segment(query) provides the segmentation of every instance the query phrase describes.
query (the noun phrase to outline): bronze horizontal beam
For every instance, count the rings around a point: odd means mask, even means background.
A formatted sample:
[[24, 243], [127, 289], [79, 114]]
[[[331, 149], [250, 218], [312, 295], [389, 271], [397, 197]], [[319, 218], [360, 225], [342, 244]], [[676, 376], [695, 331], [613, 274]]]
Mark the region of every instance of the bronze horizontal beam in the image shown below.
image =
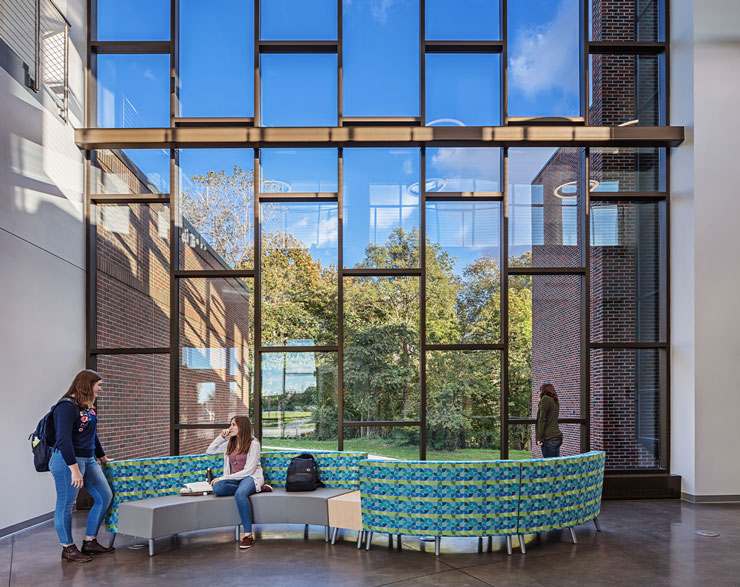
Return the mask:
[[205, 126], [158, 128], [84, 128], [75, 130], [75, 143], [83, 149], [124, 148], [179, 148], [234, 147], [250, 148], [291, 146], [302, 147], [320, 146], [329, 147], [396, 146], [530, 146], [557, 147], [594, 146], [671, 147], [679, 145], [684, 139], [684, 127], [644, 127], [636, 126], [592, 127], [565, 125], [561, 126], [439, 127], [400, 126], [326, 127], [247, 127]]

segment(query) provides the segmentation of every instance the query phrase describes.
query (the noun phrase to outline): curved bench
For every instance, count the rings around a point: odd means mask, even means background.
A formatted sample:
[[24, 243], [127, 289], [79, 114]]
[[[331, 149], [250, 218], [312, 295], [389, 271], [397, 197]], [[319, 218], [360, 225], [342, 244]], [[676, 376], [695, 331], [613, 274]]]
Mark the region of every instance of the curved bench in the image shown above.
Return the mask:
[[362, 528], [366, 533], [366, 548], [369, 549], [373, 532], [435, 536], [435, 554], [439, 555], [440, 539], [444, 536], [479, 536], [479, 549], [483, 538], [501, 534], [506, 537], [508, 554], [512, 554], [511, 537], [518, 534], [521, 550], [525, 552], [523, 534], [569, 527], [575, 543], [573, 526], [593, 519], [598, 525], [603, 479], [605, 453], [598, 451], [579, 455], [546, 459], [455, 462], [435, 461], [363, 461], [360, 465], [360, 485], [362, 509]]

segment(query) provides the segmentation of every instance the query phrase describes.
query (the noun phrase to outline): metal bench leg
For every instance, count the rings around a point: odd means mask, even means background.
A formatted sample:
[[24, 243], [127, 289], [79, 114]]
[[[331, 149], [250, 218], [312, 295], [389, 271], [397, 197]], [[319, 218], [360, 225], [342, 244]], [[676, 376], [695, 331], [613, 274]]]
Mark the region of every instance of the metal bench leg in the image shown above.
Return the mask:
[[109, 546], [113, 546], [116, 538], [117, 537], [117, 533], [112, 533], [111, 536], [110, 543], [109, 541]]
[[492, 552], [492, 536], [489, 536], [488, 538], [487, 551], [488, 553]]
[[366, 550], [368, 551], [370, 550], [371, 542], [373, 536], [373, 532], [371, 531], [366, 531]]
[[573, 543], [577, 545], [577, 541], [575, 533], [573, 527], [569, 527], [569, 529]]
[[[597, 530], [597, 532], [601, 532], [600, 523], [599, 525], [598, 517], [597, 517], [593, 519], [593, 520]], [[112, 545], [112, 542], [111, 543]]]
[[388, 547], [389, 549], [393, 548], [393, 535], [394, 534], [390, 533], [388, 535]]
[[402, 549], [402, 540], [400, 532], [397, 536], [397, 549], [400, 550]]
[[357, 543], [357, 549], [361, 549], [362, 545], [362, 541], [364, 536], [364, 531], [360, 530], [359, 532], [358, 530]]
[[329, 526], [325, 526], [325, 542], [327, 542], [328, 543], [330, 539], [329, 536], [330, 532], [330, 528]]
[[512, 554], [512, 539], [510, 534], [506, 536], [507, 553], [510, 557]]
[[526, 554], [526, 548], [525, 546], [524, 535], [520, 533], [519, 538], [520, 548], [521, 554]]
[[334, 527], [331, 540], [331, 544], [334, 545], [338, 532], [339, 527]]
[[235, 541], [237, 541], [237, 543], [240, 539], [240, 531], [241, 525], [236, 525], [235, 528]]
[[483, 551], [483, 537], [479, 537], [478, 540], [478, 553], [482, 553]]
[[304, 529], [304, 540], [306, 540], [308, 539], [308, 535], [309, 525], [307, 524], [305, 524]]
[[440, 552], [440, 548], [441, 538], [440, 536], [436, 536], [435, 539], [435, 556], [439, 556]]
[[150, 557], [154, 556], [154, 539], [152, 538], [151, 537], [148, 541], [149, 551], [149, 555]]

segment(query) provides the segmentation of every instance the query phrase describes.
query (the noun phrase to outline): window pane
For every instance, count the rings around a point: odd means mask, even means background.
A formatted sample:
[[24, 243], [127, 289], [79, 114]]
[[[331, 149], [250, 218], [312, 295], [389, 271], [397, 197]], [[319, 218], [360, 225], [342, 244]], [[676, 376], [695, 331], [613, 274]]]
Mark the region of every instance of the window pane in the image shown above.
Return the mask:
[[216, 278], [180, 279], [179, 366], [180, 423], [188, 424], [227, 423], [233, 415], [248, 413], [251, 404], [253, 347], [253, 284], [251, 279], [241, 278], [217, 279]]
[[337, 353], [292, 352], [288, 353], [262, 353], [262, 431], [263, 445], [287, 448], [337, 449], [338, 418], [337, 411]]
[[618, 147], [620, 148], [590, 148], [590, 156], [589, 169], [592, 192], [616, 192], [665, 191], [665, 153], [664, 149]]
[[253, 24], [254, 16], [253, 0], [234, 2], [230, 0], [210, 0], [207, 5], [192, 0], [181, 2], [180, 21], [180, 117], [252, 117], [254, 113], [254, 28]]
[[261, 177], [261, 189], [262, 193], [279, 192], [315, 193], [321, 192], [336, 193], [338, 189], [337, 175], [338, 171], [337, 149], [262, 149], [260, 153]]
[[501, 202], [428, 202], [426, 214], [428, 247], [426, 256], [427, 270], [427, 287], [426, 314], [428, 342], [441, 344], [476, 343], [490, 344], [500, 342], [500, 238]]
[[170, 40], [170, 0], [97, 0], [97, 39], [104, 41], [151, 41]]
[[508, 60], [508, 116], [580, 116], [579, 79], [580, 47], [579, 0], [519, 0], [508, 3], [508, 39], [509, 45]]
[[[542, 458], [541, 447], [536, 444], [536, 434], [535, 425], [525, 424], [509, 425], [509, 459], [518, 460], [535, 458], [537, 459]], [[563, 443], [560, 448], [560, 456], [567, 456], [581, 454], [581, 424], [564, 424], [560, 423], [559, 427], [563, 435]]]
[[627, 469], [656, 468], [660, 466], [660, 422], [661, 370], [665, 370], [665, 353], [657, 349], [592, 349], [591, 354], [591, 449], [606, 451], [606, 468], [611, 469]]
[[169, 206], [161, 204], [146, 205], [142, 204], [107, 204], [96, 206], [96, 227], [97, 333], [96, 347], [101, 348], [144, 348], [169, 346], [169, 240], [170, 218]]
[[261, 56], [262, 126], [337, 126], [337, 56], [333, 54], [266, 54]]
[[499, 458], [501, 417], [500, 402], [500, 353], [496, 351], [434, 351], [427, 353], [427, 458], [431, 460], [482, 460]]
[[164, 127], [170, 126], [169, 108], [170, 104], [170, 54], [102, 54], [97, 57], [97, 118], [99, 127], [112, 128]]
[[589, 4], [590, 38], [595, 41], [634, 41], [647, 42], [664, 40], [664, 33], [663, 24], [665, 7], [663, 0], [591, 0]]
[[146, 150], [142, 149], [110, 150], [105, 149], [94, 151], [92, 157], [92, 178], [91, 193], [98, 194], [131, 194], [168, 193], [170, 188], [170, 152], [166, 149], [154, 149]]
[[407, 460], [418, 460], [420, 456], [420, 434], [418, 426], [390, 426], [386, 427], [344, 427], [344, 450], [366, 452], [370, 458], [378, 456], [382, 457]]
[[501, 124], [500, 98], [500, 56], [496, 54], [428, 54], [425, 59], [426, 69], [426, 125], [497, 126]]
[[[137, 458], [144, 458], [170, 455], [170, 370], [169, 354], [159, 355], [102, 355], [97, 358], [97, 370], [103, 377], [103, 390], [97, 398], [97, 409], [99, 417], [98, 434], [106, 454], [118, 460]], [[198, 452], [205, 452], [206, 445]]]
[[[222, 426], [217, 426], [212, 429], [183, 429], [179, 430], [179, 455], [204, 454], [207, 448], [213, 440], [229, 422], [229, 420], [220, 423]], [[253, 420], [253, 415], [250, 410], [249, 417]]]
[[393, 2], [374, 0], [370, 2], [343, 0], [343, 115], [348, 116], [419, 116], [419, 0], [400, 0]]
[[431, 192], [501, 192], [501, 148], [467, 148], [443, 147], [441, 148], [426, 148], [426, 191]]
[[262, 309], [262, 340], [264, 345], [328, 345], [337, 343], [337, 263], [338, 207], [336, 203], [289, 203], [283, 204], [262, 204], [262, 261], [261, 265]]
[[254, 154], [252, 149], [182, 149], [179, 153], [182, 224], [179, 260], [181, 268], [190, 270], [203, 269], [249, 269], [253, 267], [254, 253], [254, 211]]
[[500, 40], [500, 7], [498, 1], [482, 0], [457, 0], [453, 3], [448, 0], [426, 0], [425, 7], [426, 14], [425, 27], [426, 40]]
[[666, 340], [665, 311], [664, 307], [665, 259], [662, 251], [666, 245], [663, 226], [665, 222], [665, 202], [621, 202], [591, 202], [591, 340], [595, 342], [655, 342]]
[[418, 149], [345, 149], [344, 154], [344, 267], [395, 267], [406, 268], [419, 266], [419, 228], [420, 206], [419, 202], [420, 154]]
[[417, 420], [420, 415], [419, 340], [419, 279], [415, 277], [345, 277], [344, 288], [344, 421], [390, 421]]
[[560, 402], [560, 418], [580, 417], [581, 311], [582, 277], [575, 275], [518, 275], [509, 277], [509, 412], [511, 417], [536, 417], [538, 404], [538, 392], [542, 384], [551, 383], [556, 389]]
[[313, 0], [309, 3], [304, 0], [260, 0], [260, 32], [262, 40], [337, 40], [337, 0]]
[[582, 173], [582, 148], [557, 148], [509, 149], [509, 228], [510, 266], [554, 267], [561, 266], [583, 266], [580, 248], [581, 233], [581, 208], [583, 204]]
[[662, 124], [663, 92], [660, 81], [663, 67], [661, 55], [615, 55], [599, 54], [590, 56], [590, 76], [592, 85], [590, 111], [591, 124], [595, 126], [624, 126], [628, 125], [655, 126]]

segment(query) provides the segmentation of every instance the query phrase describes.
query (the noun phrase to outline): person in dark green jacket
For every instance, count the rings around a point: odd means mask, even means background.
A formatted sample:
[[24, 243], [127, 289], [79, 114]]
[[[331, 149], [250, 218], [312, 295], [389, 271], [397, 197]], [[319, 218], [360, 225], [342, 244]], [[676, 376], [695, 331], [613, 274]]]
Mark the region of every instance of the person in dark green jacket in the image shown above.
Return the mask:
[[546, 383], [541, 386], [539, 393], [540, 398], [536, 422], [536, 442], [540, 446], [543, 458], [557, 457], [560, 456], [560, 447], [562, 443], [563, 435], [558, 426], [559, 402], [557, 394], [553, 385]]

